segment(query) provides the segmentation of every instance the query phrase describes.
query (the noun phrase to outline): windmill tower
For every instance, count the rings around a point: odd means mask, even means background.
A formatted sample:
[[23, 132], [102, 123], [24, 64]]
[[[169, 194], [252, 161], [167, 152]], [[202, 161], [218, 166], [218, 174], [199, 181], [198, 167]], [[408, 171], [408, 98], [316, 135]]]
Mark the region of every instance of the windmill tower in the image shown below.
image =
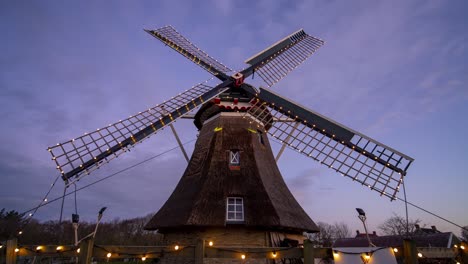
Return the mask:
[[244, 82], [245, 78], [256, 73], [271, 87], [310, 56], [323, 44], [322, 40], [313, 37], [300, 30], [293, 33], [246, 61], [249, 67], [236, 73], [199, 49], [171, 27], [167, 26], [156, 30], [145, 30], [150, 34], [215, 76], [220, 82], [214, 87], [201, 83], [163, 103], [123, 120], [92, 132], [49, 148], [52, 157], [67, 186], [73, 183], [180, 118], [198, 108], [193, 120], [200, 132], [193, 154], [186, 169], [175, 190], [163, 206], [147, 224], [146, 229], [157, 230], [165, 235], [166, 242], [192, 246], [197, 239], [212, 241], [217, 245], [278, 246], [295, 240], [301, 242], [303, 232], [317, 232], [317, 227], [296, 201], [287, 187], [276, 165], [276, 160], [272, 153], [268, 136], [283, 143], [280, 153], [287, 147], [389, 198], [394, 200], [413, 159], [377, 141], [287, 99], [265, 88], [257, 89]]

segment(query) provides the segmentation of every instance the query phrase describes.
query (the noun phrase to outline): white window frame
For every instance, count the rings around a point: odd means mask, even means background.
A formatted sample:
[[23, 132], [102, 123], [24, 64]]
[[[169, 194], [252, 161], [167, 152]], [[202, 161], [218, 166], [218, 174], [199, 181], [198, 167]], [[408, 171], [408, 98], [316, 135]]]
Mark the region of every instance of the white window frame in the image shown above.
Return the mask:
[[[244, 221], [244, 211], [243, 198], [241, 197], [227, 197], [226, 202], [226, 221], [231, 222], [239, 222]], [[229, 213], [233, 213], [234, 217], [229, 218]], [[237, 218], [237, 213], [241, 213], [241, 218]], [[229, 210], [229, 209], [230, 204], [234, 208], [233, 210]], [[240, 211], [238, 210], [238, 206], [240, 206]]]
[[240, 151], [238, 150], [230, 150], [229, 158], [230, 160], [230, 165], [240, 165]]

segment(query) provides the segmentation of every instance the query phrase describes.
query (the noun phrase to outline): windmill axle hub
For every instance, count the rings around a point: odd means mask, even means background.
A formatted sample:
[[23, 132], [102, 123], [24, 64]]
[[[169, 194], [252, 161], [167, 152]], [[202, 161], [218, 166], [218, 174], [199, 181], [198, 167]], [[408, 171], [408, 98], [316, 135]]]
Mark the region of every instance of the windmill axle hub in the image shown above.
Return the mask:
[[238, 72], [236, 73], [231, 76], [234, 80], [234, 87], [240, 87], [244, 82], [244, 75], [242, 73]]

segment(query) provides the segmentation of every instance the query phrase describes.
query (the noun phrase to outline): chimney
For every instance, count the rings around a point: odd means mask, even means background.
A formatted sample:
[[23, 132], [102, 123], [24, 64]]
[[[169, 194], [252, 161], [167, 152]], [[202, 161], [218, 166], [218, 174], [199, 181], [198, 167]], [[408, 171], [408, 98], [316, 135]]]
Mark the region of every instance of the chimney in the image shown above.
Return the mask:
[[421, 227], [417, 224], [414, 225], [416, 230], [419, 230], [420, 228]]
[[431, 227], [433, 231], [437, 231], [437, 229], [435, 225], [431, 226]]

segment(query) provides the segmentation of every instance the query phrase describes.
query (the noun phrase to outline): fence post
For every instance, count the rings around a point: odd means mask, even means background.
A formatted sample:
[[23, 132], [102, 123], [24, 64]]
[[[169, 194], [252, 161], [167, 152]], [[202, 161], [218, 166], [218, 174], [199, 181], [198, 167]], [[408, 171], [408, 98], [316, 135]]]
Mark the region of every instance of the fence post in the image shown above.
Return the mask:
[[16, 264], [17, 254], [15, 251], [15, 250], [17, 247], [17, 238], [14, 238], [7, 241], [6, 256], [6, 264]]
[[404, 264], [418, 264], [417, 256], [417, 252], [416, 245], [414, 241], [410, 239], [404, 239], [403, 242], [403, 248]]
[[314, 249], [312, 244], [310, 240], [306, 239], [303, 243], [304, 247], [303, 250], [304, 264], [314, 264], [314, 257], [315, 259]]
[[195, 264], [203, 264], [204, 258], [205, 241], [203, 239], [199, 239], [195, 247], [195, 252], [194, 256], [195, 260]]
[[90, 264], [92, 259], [94, 243], [94, 239], [93, 237], [89, 237], [80, 243], [80, 247], [79, 264]]

